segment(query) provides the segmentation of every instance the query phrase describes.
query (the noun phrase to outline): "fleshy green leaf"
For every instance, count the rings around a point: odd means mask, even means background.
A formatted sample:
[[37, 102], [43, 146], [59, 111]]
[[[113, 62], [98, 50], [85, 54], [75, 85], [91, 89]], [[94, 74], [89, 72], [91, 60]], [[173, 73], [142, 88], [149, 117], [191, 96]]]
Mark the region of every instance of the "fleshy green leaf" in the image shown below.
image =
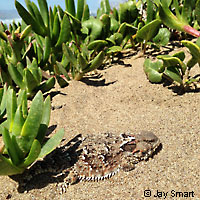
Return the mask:
[[15, 66], [11, 63], [8, 64], [8, 69], [9, 73], [11, 76], [16, 85], [18, 85], [21, 89], [25, 89], [25, 83], [24, 83], [22, 75], [21, 75], [16, 66]]
[[119, 19], [120, 23], [126, 22], [130, 24], [134, 22], [136, 19], [138, 15], [138, 10], [136, 6], [136, 3], [133, 1], [127, 1], [129, 2], [125, 2], [119, 5]]
[[146, 42], [150, 40], [158, 33], [159, 27], [161, 23], [161, 21], [157, 19], [155, 19], [155, 20], [147, 24], [140, 29], [137, 33], [136, 37], [138, 41], [143, 41], [145, 40]]
[[96, 69], [102, 64], [104, 60], [105, 54], [102, 50], [89, 64], [89, 67], [84, 70], [83, 72], [86, 73], [90, 71], [92, 71]]
[[39, 91], [40, 89], [43, 93], [47, 92], [53, 88], [55, 84], [55, 79], [56, 78], [52, 77], [50, 78], [46, 81], [41, 84], [38, 88]]
[[47, 35], [46, 30], [46, 28], [41, 14], [38, 8], [34, 2], [31, 2], [31, 6], [33, 10], [35, 18], [35, 19], [38, 24], [44, 31], [45, 35]]
[[173, 57], [177, 57], [178, 58], [182, 61], [184, 61], [185, 57], [185, 55], [184, 51], [180, 51], [178, 52], [174, 54], [173, 53]]
[[54, 18], [53, 24], [52, 37], [52, 42], [55, 44], [57, 41], [59, 36], [60, 30], [60, 22], [59, 17], [57, 12]]
[[68, 41], [69, 41], [70, 37], [71, 29], [71, 27], [68, 16], [65, 14], [61, 23], [61, 28], [58, 40], [55, 46], [56, 47], [58, 47], [64, 43]]
[[178, 31], [183, 31], [184, 27], [184, 25], [188, 25], [184, 22], [186, 21], [182, 21], [179, 19], [170, 11], [169, 6], [168, 6], [166, 1], [164, 0], [163, 0], [161, 5], [159, 7], [159, 15], [163, 23], [167, 26], [173, 29], [180, 30]]
[[200, 61], [200, 47], [192, 42], [191, 41], [183, 40], [181, 41], [184, 46], [188, 48], [193, 57], [198, 60], [199, 63]]
[[49, 15], [47, 1], [45, 0], [38, 0], [38, 3], [40, 8], [40, 12], [42, 16], [43, 20], [45, 23], [46, 27], [50, 26], [49, 25]]
[[81, 72], [85, 69], [87, 68], [88, 64], [87, 60], [80, 54], [78, 54], [78, 64], [80, 69], [80, 73]]
[[61, 88], [66, 87], [68, 84], [68, 82], [60, 76], [56, 76], [56, 79], [58, 83]]
[[4, 116], [6, 112], [6, 108], [7, 96], [7, 90], [6, 85], [5, 83], [4, 88], [1, 89], [1, 96], [2, 94], [1, 98], [0, 111], [0, 119]]
[[64, 129], [60, 129], [57, 133], [50, 138], [42, 147], [41, 151], [38, 157], [39, 159], [43, 159], [46, 155], [52, 152], [60, 143], [64, 135]]
[[70, 78], [66, 70], [62, 64], [58, 62], [56, 62], [57, 65], [59, 70], [65, 77], [69, 82]]
[[25, 120], [24, 120], [22, 111], [22, 107], [21, 105], [19, 106], [18, 107], [16, 111], [13, 123], [12, 134], [16, 135], [14, 136], [19, 136], [21, 132], [21, 130], [23, 126]]
[[45, 37], [45, 45], [43, 59], [43, 63], [46, 63], [48, 61], [51, 51], [51, 42], [50, 37]]
[[3, 175], [10, 175], [19, 174], [24, 173], [22, 172], [26, 169], [22, 168], [16, 167], [11, 161], [2, 155], [0, 153], [0, 176]]
[[23, 164], [19, 166], [26, 168], [24, 167], [27, 167], [31, 164], [37, 159], [39, 154], [40, 154], [41, 150], [41, 146], [39, 141], [35, 139], [32, 144], [30, 151]]
[[7, 94], [7, 102], [6, 109], [7, 115], [7, 119], [9, 126], [9, 131], [12, 132], [12, 128], [15, 115], [15, 114], [17, 107], [17, 101], [16, 94], [13, 89], [8, 89]]
[[78, 0], [77, 5], [77, 12], [76, 16], [81, 22], [83, 15], [84, 8], [86, 1], [85, 0]]
[[25, 90], [20, 90], [18, 94], [17, 102], [17, 106], [22, 105], [23, 118], [26, 119], [27, 115], [28, 115], [28, 111], [27, 98], [27, 94]]
[[63, 44], [63, 52], [64, 54], [70, 62], [71, 64], [72, 62], [72, 64], [76, 69], [77, 67], [77, 60], [71, 49], [65, 44]]
[[3, 137], [3, 141], [5, 145], [5, 147], [14, 165], [18, 165], [20, 162], [19, 155], [17, 153], [16, 147], [13, 143], [10, 135], [8, 130], [5, 128], [4, 127], [2, 135]]
[[146, 59], [143, 66], [144, 70], [145, 73], [149, 81], [153, 83], [160, 83], [162, 81], [162, 77], [164, 69], [164, 67], [161, 61], [153, 62], [152, 63], [150, 59]]
[[40, 35], [45, 36], [45, 31], [33, 17], [19, 2], [15, 0], [15, 5], [18, 12], [21, 17], [27, 25], [31, 25], [35, 33], [39, 34]]
[[200, 26], [200, 0], [197, 0], [196, 3], [195, 9], [195, 13], [197, 20], [197, 21]]
[[51, 106], [50, 96], [49, 96], [45, 99], [44, 104], [43, 113], [41, 123], [39, 128], [37, 137], [36, 137], [39, 142], [42, 143], [43, 140], [45, 136], [49, 123], [50, 120]]
[[113, 46], [109, 48], [108, 47], [107, 54], [112, 54], [117, 53], [122, 51], [122, 47], [120, 46]]
[[25, 80], [26, 86], [28, 90], [28, 95], [32, 95], [33, 90], [39, 85], [38, 81], [35, 79], [33, 75], [27, 67], [24, 71]]
[[100, 38], [102, 34], [103, 28], [103, 23], [98, 19], [94, 18], [90, 18], [90, 19], [83, 22], [82, 25], [83, 29], [82, 30], [86, 29], [86, 30], [88, 29], [90, 33], [90, 41], [93, 41]]
[[38, 66], [37, 59], [35, 58], [34, 57], [32, 63], [31, 61], [27, 68], [29, 69], [32, 74], [34, 78], [37, 82], [39, 84], [41, 82], [40, 71], [41, 70]]
[[90, 42], [88, 46], [88, 49], [91, 50], [98, 50], [103, 48], [109, 43], [107, 41], [103, 40], [95, 40], [91, 42]]
[[154, 41], [157, 45], [161, 46], [164, 46], [168, 44], [169, 43], [170, 35], [170, 31], [166, 28], [162, 28], [160, 29], [159, 30], [159, 31], [157, 35], [153, 38], [153, 43]]
[[74, 0], [68, 0], [67, 9], [67, 10], [71, 15], [75, 16], [75, 5]]
[[84, 7], [83, 15], [82, 20], [83, 21], [88, 20], [90, 16], [90, 13], [89, 6], [86, 4]]
[[29, 151], [31, 147], [32, 143], [36, 137], [38, 133], [39, 128], [41, 123], [43, 112], [43, 98], [42, 93], [43, 92], [39, 91], [34, 98], [31, 105], [29, 113], [24, 124], [22, 128], [21, 135], [21, 137], [17, 138], [17, 141], [21, 149], [25, 152], [29, 152]]
[[177, 57], [166, 55], [160, 55], [162, 56], [157, 56], [158, 59], [162, 59], [165, 67], [176, 67], [181, 69], [183, 74], [183, 76], [186, 70], [186, 65]]
[[184, 84], [183, 83], [179, 70], [175, 67], [171, 66], [173, 67], [169, 67], [165, 69], [164, 74], [169, 77], [174, 81], [180, 84]]

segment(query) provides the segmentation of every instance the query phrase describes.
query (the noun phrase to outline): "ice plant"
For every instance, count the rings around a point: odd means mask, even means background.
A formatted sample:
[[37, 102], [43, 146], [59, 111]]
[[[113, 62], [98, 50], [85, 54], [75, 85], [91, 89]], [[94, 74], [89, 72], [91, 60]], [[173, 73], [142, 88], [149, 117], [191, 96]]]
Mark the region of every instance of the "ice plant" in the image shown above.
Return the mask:
[[[89, 51], [87, 52], [86, 53], [87, 48], [84, 53], [82, 53], [75, 51], [78, 49], [73, 50], [68, 47], [67, 45], [63, 44], [63, 48], [64, 58], [66, 58], [69, 62], [70, 70], [68, 71], [72, 74], [72, 78], [75, 80], [81, 80], [83, 76], [87, 73], [96, 69], [103, 63], [105, 57], [105, 53], [102, 51], [99, 52], [94, 58], [89, 55]], [[57, 62], [58, 67], [61, 69], [65, 69], [62, 63]]]
[[191, 76], [190, 72], [193, 67], [197, 64], [200, 66], [200, 51], [199, 40], [197, 40], [196, 44], [190, 41], [182, 40], [184, 41], [181, 41], [183, 45], [189, 49], [191, 56], [191, 57], [186, 63], [185, 60], [185, 53], [182, 51], [178, 52], [171, 56], [169, 55], [160, 55], [156, 57], [160, 60], [155, 62], [151, 62], [150, 59], [146, 59], [144, 63], [144, 71], [146, 75], [150, 82], [155, 83], [159, 83], [166, 79], [174, 83], [176, 84], [174, 85], [180, 86], [180, 92], [183, 92], [189, 89], [193, 86], [197, 89], [197, 84], [200, 80], [198, 75], [192, 76]]
[[[159, 6], [159, 15], [163, 23], [167, 26], [173, 29], [175, 29], [179, 31], [185, 32], [191, 35], [196, 37], [200, 37], [200, 32], [193, 28], [189, 25], [186, 17], [184, 12], [180, 14], [178, 2], [177, 0], [173, 0], [174, 5], [176, 14], [176, 16], [173, 14], [169, 8], [168, 2], [165, 0], [161, 0]], [[200, 5], [199, 0], [196, 4], [197, 6], [196, 10]]]
[[44, 80], [43, 82], [42, 75], [42, 71], [40, 67], [38, 65], [36, 58], [33, 58], [33, 59], [32, 63], [27, 56], [26, 61], [27, 65], [25, 68], [24, 65], [20, 62], [18, 62], [16, 66], [11, 63], [8, 64], [8, 70], [10, 75], [12, 79], [19, 88], [22, 89], [26, 90], [29, 97], [33, 97], [37, 92], [39, 90], [41, 90], [43, 93], [48, 91], [54, 87], [55, 83], [55, 79], [54, 77], [50, 77], [48, 80]]
[[6, 99], [7, 101], [6, 97], [6, 93], [7, 89], [5, 84], [4, 87], [5, 88], [0, 88], [0, 120], [2, 120], [2, 119], [6, 113]]
[[[31, 26], [27, 26], [22, 32], [21, 30], [21, 26], [20, 26], [15, 30], [13, 29], [9, 31], [8, 30], [2, 31], [0, 29], [0, 38], [2, 39], [0, 43], [2, 47], [1, 51], [0, 51], [4, 58], [7, 64], [10, 63], [15, 64], [13, 65], [17, 64], [17, 62], [21, 61], [24, 55], [22, 55], [22, 49], [24, 48], [25, 44], [25, 38], [30, 34], [31, 30]], [[2, 23], [1, 26], [3, 26]]]
[[6, 107], [7, 119], [0, 127], [2, 132], [2, 136], [4, 144], [4, 146], [1, 150], [0, 155], [0, 175], [11, 175], [23, 173], [24, 170], [34, 162], [39, 159], [43, 158], [52, 151], [58, 146], [64, 134], [64, 130], [61, 130], [44, 143], [44, 139], [48, 126], [50, 118], [50, 97], [47, 97], [43, 102], [43, 96], [41, 91], [37, 93], [33, 100], [31, 104], [30, 109], [28, 109], [27, 104], [27, 95], [25, 90], [21, 90], [17, 98], [14, 90], [9, 88], [6, 94], [7, 100]]

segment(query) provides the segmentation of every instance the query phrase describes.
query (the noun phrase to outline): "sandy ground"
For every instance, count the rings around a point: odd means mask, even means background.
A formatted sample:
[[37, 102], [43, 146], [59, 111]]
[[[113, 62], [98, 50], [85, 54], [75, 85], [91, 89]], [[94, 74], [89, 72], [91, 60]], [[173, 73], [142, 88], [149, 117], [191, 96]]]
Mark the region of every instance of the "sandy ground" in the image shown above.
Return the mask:
[[[144, 58], [139, 58], [135, 60], [131, 56], [123, 59], [120, 63], [110, 66], [103, 70], [99, 70], [101, 77], [94, 76], [79, 82], [74, 81], [70, 82], [69, 86], [63, 89], [59, 89], [60, 93], [54, 96], [52, 100], [52, 106], [57, 109], [52, 110], [50, 125], [57, 125], [56, 131], [64, 127], [66, 140], [70, 140], [79, 133], [96, 133], [108, 131], [118, 133], [130, 131], [135, 132], [142, 130], [148, 130], [154, 132], [160, 139], [162, 143], [162, 148], [160, 152], [147, 162], [142, 162], [138, 164], [135, 170], [128, 172], [121, 172], [108, 180], [100, 182], [83, 182], [70, 186], [65, 194], [60, 195], [56, 187], [56, 183], [49, 180], [48, 175], [39, 176], [28, 184], [32, 184], [32, 189], [26, 193], [21, 193], [17, 191], [18, 183], [8, 177], [1, 177], [0, 182], [0, 199], [32, 200], [39, 199], [63, 199], [88, 200], [95, 199], [99, 200], [110, 199], [116, 200], [153, 199], [200, 199], [200, 135], [199, 131], [200, 121], [200, 96], [198, 92], [190, 92], [183, 95], [178, 95], [169, 88], [160, 84], [150, 84], [143, 71], [143, 66]], [[145, 197], [145, 190], [151, 191], [151, 197]], [[181, 198], [181, 193], [186, 196]]]

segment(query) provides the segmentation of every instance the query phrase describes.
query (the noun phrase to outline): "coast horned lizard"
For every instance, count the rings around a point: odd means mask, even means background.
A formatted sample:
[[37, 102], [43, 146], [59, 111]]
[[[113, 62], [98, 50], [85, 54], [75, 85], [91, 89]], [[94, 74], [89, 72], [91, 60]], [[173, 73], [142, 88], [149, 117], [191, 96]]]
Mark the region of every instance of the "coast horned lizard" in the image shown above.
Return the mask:
[[[43, 174], [48, 173], [48, 180], [58, 182], [58, 188], [60, 193], [64, 193], [69, 184], [73, 184], [79, 181], [97, 181], [109, 178], [120, 170], [127, 171], [134, 169], [137, 163], [143, 160], [148, 160], [160, 145], [160, 139], [151, 132], [143, 131], [138, 134], [124, 133], [119, 135], [112, 133], [104, 133], [83, 135], [84, 137], [80, 134], [75, 137], [65, 145], [64, 144], [48, 155], [42, 161], [38, 161], [35, 163], [21, 175], [14, 175], [10, 177], [20, 183], [18, 189], [20, 191], [28, 191], [32, 188], [35, 188], [32, 180]], [[38, 181], [35, 182], [39, 185]]]
[[134, 169], [137, 163], [143, 160], [147, 160], [156, 150], [160, 144], [160, 139], [151, 132], [144, 131], [138, 134], [127, 134], [125, 133], [118, 136], [114, 134], [110, 133], [106, 133], [96, 134], [92, 135], [90, 134], [84, 137], [79, 138], [80, 142], [78, 147], [75, 152], [77, 158], [77, 162], [69, 169], [68, 168], [69, 174], [65, 179], [64, 183], [61, 188], [62, 192], [65, 192], [65, 188], [70, 184], [76, 183], [78, 181], [95, 181], [102, 180], [108, 178], [112, 176], [120, 170], [127, 171]]

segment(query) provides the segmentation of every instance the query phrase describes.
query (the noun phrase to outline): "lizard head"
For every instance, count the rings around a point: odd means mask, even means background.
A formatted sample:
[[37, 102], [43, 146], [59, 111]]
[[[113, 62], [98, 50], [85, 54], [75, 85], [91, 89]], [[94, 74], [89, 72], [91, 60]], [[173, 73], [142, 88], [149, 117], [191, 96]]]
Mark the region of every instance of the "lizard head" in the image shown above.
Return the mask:
[[129, 135], [123, 134], [122, 137], [124, 137], [124, 141], [120, 147], [125, 153], [128, 156], [134, 157], [135, 161], [137, 162], [148, 159], [155, 151], [160, 144], [160, 141], [156, 135], [151, 132], [147, 131], [142, 131], [141, 133], [134, 135]]

